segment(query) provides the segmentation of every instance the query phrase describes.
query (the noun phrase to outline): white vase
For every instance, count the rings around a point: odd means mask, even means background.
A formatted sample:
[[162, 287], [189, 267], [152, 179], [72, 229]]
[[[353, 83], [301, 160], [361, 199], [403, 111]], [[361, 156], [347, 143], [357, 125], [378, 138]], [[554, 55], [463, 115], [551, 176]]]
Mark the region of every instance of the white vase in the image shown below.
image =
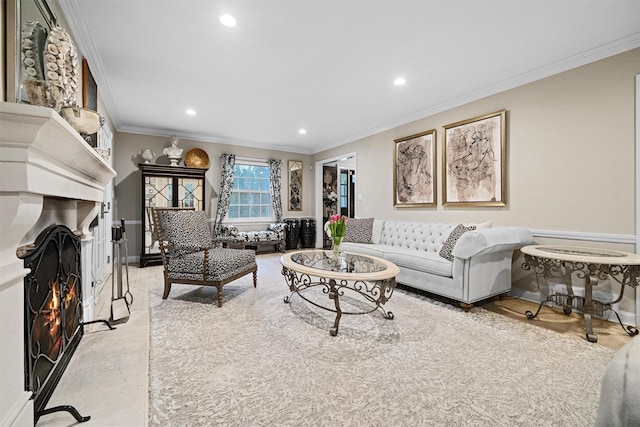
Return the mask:
[[155, 153], [152, 152], [149, 147], [146, 147], [140, 154], [143, 159], [145, 164], [149, 164], [151, 160], [155, 157]]

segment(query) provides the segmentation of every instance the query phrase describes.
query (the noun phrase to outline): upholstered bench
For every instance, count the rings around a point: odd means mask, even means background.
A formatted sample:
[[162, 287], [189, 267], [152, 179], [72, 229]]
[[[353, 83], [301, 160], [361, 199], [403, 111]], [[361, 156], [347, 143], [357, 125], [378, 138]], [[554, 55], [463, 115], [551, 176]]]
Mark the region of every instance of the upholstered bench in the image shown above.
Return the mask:
[[227, 247], [244, 249], [248, 247], [257, 249], [261, 246], [273, 246], [276, 251], [284, 252], [285, 246], [285, 235], [286, 223], [273, 223], [268, 226], [267, 230], [251, 231], [239, 231], [236, 226], [230, 225], [223, 225], [221, 229], [221, 235], [217, 240]]

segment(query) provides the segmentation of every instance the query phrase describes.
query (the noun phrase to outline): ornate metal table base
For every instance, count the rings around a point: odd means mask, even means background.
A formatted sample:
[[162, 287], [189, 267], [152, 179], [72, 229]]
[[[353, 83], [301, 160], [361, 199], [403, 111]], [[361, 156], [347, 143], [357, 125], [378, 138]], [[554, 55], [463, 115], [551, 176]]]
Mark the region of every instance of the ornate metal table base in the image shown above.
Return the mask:
[[[570, 315], [574, 309], [583, 313], [585, 323], [586, 337], [589, 342], [597, 343], [597, 334], [593, 333], [592, 315], [604, 317], [604, 312], [610, 310], [615, 314], [620, 325], [627, 334], [631, 336], [638, 335], [639, 331], [636, 327], [623, 325], [619, 315], [611, 306], [621, 301], [624, 295], [625, 285], [636, 287], [640, 276], [640, 267], [636, 265], [617, 265], [606, 264], [607, 261], [603, 254], [602, 264], [596, 263], [554, 259], [551, 253], [547, 256], [525, 254], [523, 268], [527, 270], [534, 270], [537, 279], [541, 274], [544, 279], [559, 278], [564, 278], [567, 293], [553, 293], [541, 302], [536, 312], [526, 311], [525, 315], [530, 320], [537, 317], [543, 305], [548, 303], [562, 308], [564, 313]], [[619, 283], [621, 287], [618, 298], [611, 302], [603, 302], [592, 298], [592, 291], [599, 281], [611, 278]], [[584, 279], [585, 297], [573, 294], [572, 277], [574, 273], [578, 279]], [[556, 253], [566, 255], [562, 251]]]
[[[317, 281], [313, 281], [308, 274], [298, 273], [283, 266], [282, 273], [289, 287], [291, 294], [284, 297], [284, 302], [289, 303], [293, 294], [297, 294], [303, 299], [309, 303], [319, 308], [336, 313], [334, 323], [329, 332], [331, 336], [336, 336], [338, 332], [340, 320], [343, 314], [367, 314], [379, 309], [383, 314], [386, 319], [393, 319], [394, 315], [391, 311], [387, 311], [383, 306], [392, 295], [396, 285], [395, 278], [391, 278], [372, 282], [328, 279], [320, 277]], [[340, 302], [340, 297], [345, 296], [345, 291], [351, 291], [363, 297], [375, 305], [370, 310], [358, 311], [345, 311], [341, 309]], [[324, 294], [327, 294], [329, 299], [333, 301], [335, 309], [323, 306], [305, 296], [302, 292], [315, 287], [321, 287]]]

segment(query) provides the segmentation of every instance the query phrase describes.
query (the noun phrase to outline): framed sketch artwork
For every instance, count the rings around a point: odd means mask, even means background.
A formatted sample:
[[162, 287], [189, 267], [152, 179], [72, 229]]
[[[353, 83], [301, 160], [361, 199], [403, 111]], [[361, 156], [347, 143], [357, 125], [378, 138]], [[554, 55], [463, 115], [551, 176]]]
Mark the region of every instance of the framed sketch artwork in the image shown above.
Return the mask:
[[302, 180], [303, 166], [302, 161], [294, 160], [289, 160], [288, 163], [289, 189], [289, 211], [302, 211]]
[[418, 206], [431, 207], [436, 205], [435, 166], [435, 129], [395, 140], [394, 155], [394, 174], [393, 178], [394, 194], [394, 206], [401, 207], [413, 207]]
[[503, 110], [444, 126], [443, 145], [443, 206], [506, 206], [505, 194], [506, 182], [506, 163], [505, 150], [506, 126], [505, 121], [506, 111]]

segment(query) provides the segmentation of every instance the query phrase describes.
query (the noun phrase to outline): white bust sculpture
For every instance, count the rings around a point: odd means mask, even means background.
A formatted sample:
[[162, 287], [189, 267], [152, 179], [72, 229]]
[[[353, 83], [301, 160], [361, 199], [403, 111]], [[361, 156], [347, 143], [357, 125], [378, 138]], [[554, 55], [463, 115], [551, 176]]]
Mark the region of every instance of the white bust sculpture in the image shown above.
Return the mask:
[[174, 135], [170, 137], [171, 146], [164, 149], [163, 154], [167, 156], [170, 160], [170, 165], [177, 166], [179, 161], [181, 160], [183, 149], [176, 147], [179, 141], [178, 137]]

